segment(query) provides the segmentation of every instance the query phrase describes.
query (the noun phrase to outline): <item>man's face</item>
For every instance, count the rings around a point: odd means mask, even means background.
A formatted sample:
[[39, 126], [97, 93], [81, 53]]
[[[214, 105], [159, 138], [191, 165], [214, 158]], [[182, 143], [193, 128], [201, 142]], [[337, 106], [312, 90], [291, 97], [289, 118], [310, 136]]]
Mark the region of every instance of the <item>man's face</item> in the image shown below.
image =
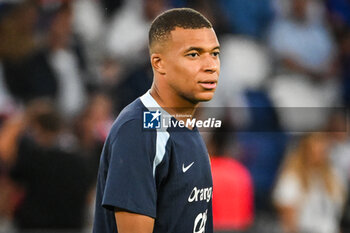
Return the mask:
[[212, 99], [216, 88], [220, 70], [219, 49], [219, 44], [214, 30], [210, 28], [192, 29], [177, 28], [171, 32], [171, 36], [168, 42], [166, 43], [162, 53], [163, 55], [163, 62], [165, 70], [165, 75], [164, 77], [172, 92], [192, 103], [197, 103], [203, 101], [208, 101]]

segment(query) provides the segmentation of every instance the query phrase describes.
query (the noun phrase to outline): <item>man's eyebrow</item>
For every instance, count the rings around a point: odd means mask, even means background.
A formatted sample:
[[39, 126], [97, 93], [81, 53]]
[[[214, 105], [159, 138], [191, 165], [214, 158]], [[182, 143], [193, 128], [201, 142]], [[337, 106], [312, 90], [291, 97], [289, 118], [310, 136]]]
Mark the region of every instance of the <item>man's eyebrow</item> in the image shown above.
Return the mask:
[[185, 54], [186, 53], [190, 51], [194, 51], [192, 50], [200, 52], [204, 51], [204, 49], [199, 47], [189, 47], [189, 48], [185, 50]]
[[[195, 51], [202, 52], [205, 50], [203, 48], [197, 47], [189, 47], [189, 48], [185, 50], [185, 54], [186, 53], [190, 51], [194, 51], [193, 50]], [[215, 50], [219, 49], [220, 51], [220, 46], [217, 46], [215, 47], [211, 50]]]

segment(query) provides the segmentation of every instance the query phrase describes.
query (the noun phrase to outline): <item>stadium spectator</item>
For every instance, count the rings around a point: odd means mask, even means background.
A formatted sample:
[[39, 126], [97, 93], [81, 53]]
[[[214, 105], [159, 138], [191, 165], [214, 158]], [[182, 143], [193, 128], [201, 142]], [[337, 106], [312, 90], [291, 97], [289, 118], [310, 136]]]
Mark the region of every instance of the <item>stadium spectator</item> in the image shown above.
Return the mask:
[[[83, 228], [87, 193], [89, 186], [87, 176], [87, 169], [85, 161], [80, 157], [72, 144], [73, 141], [62, 131], [63, 123], [61, 119], [51, 103], [44, 101], [38, 101], [31, 103], [26, 113], [25, 118], [19, 118], [17, 124], [12, 124], [14, 128], [14, 134], [11, 142], [14, 147], [10, 155], [4, 156], [6, 153], [1, 153], [3, 160], [11, 163], [10, 172], [10, 176], [15, 182], [23, 187], [24, 193], [22, 200], [18, 203], [14, 213], [14, 224], [17, 229], [23, 231], [44, 229], [48, 232], [55, 230], [69, 230], [77, 232]], [[15, 191], [14, 195], [19, 195]]]
[[[321, 79], [334, 76], [334, 69], [333, 65], [335, 53], [335, 45], [331, 35], [327, 29], [321, 17], [315, 19], [308, 9], [311, 6], [312, 0], [292, 0], [294, 1], [289, 1], [290, 7], [287, 15], [278, 15], [272, 25], [268, 35], [268, 44], [271, 49], [277, 58], [281, 63], [283, 68], [296, 73], [303, 74], [316, 79]], [[321, 6], [322, 2], [317, 4]]]
[[211, 134], [208, 146], [208, 151], [210, 156], [213, 180], [213, 221], [214, 231], [217, 232], [226, 231], [245, 232], [252, 226], [254, 215], [254, 194], [252, 178], [247, 168], [246, 168], [229, 154], [227, 149], [229, 144], [234, 138], [233, 133], [220, 129]]
[[73, 125], [75, 134], [78, 140], [80, 154], [87, 160], [88, 164], [91, 182], [89, 183], [94, 186], [97, 176], [97, 172], [99, 164], [100, 156], [103, 146], [104, 142], [111, 127], [113, 122], [112, 109], [112, 102], [106, 95], [100, 94], [94, 94], [90, 99], [84, 110], [80, 114], [75, 120]]
[[281, 171], [280, 176], [275, 189], [273, 198], [278, 209], [282, 225], [285, 232], [332, 233], [339, 232], [339, 227], [340, 219], [345, 200], [345, 188], [344, 184], [336, 173], [328, 157], [329, 140], [324, 133], [309, 133], [301, 138], [298, 144], [286, 159], [286, 161]]
[[[34, 99], [43, 97], [55, 100], [60, 108], [61, 113], [67, 117], [72, 117], [80, 110], [84, 103], [85, 95], [84, 84], [81, 75], [84, 69], [84, 62], [77, 44], [72, 43], [73, 39], [72, 28], [72, 13], [70, 3], [65, 3], [53, 4], [53, 6], [37, 5], [31, 1], [27, 0], [14, 9], [10, 15], [8, 20], [3, 20], [2, 35], [5, 39], [0, 39], [0, 47], [4, 47], [2, 54], [0, 48], [0, 56], [2, 59], [3, 67], [4, 81], [10, 92], [18, 101], [25, 104]], [[37, 26], [43, 31], [45, 42], [41, 41], [40, 45], [36, 45], [35, 39], [38, 32], [35, 30]], [[38, 13], [40, 7], [44, 9], [45, 13]], [[13, 30], [13, 26], [18, 29]], [[24, 19], [22, 15], [27, 16]]]

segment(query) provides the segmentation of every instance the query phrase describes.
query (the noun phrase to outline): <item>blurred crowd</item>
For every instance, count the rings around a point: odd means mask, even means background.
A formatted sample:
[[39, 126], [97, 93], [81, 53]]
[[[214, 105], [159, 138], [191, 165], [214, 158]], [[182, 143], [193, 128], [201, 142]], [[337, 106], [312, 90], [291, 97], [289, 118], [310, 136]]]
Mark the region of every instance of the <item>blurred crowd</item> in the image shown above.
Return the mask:
[[350, 199], [348, 193], [350, 182], [350, 143], [347, 127], [347, 109], [350, 105], [350, 0], [120, 0], [0, 0], [0, 232], [87, 232], [91, 231], [96, 177], [101, 149], [113, 121], [124, 107], [149, 89], [153, 79], [148, 52], [148, 29], [155, 16], [167, 9], [175, 7], [191, 7], [201, 12], [212, 22], [221, 44], [221, 73], [216, 95], [212, 101], [201, 106], [216, 111], [225, 122], [225, 130], [203, 133], [211, 157], [214, 186], [213, 200], [214, 226], [217, 232], [302, 233], [350, 233]]

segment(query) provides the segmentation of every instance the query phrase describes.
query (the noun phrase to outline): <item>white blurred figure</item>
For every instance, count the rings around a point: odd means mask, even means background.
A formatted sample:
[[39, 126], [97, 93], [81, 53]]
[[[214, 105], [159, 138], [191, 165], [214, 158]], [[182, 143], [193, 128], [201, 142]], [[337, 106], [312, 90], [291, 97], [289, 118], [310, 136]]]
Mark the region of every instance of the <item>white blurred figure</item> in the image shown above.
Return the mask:
[[231, 113], [237, 125], [242, 126], [246, 125], [249, 121], [248, 104], [244, 95], [246, 90], [258, 90], [263, 87], [271, 71], [271, 63], [266, 48], [253, 40], [243, 37], [236, 37], [229, 35], [220, 39], [221, 47], [221, 52], [220, 56], [221, 66], [221, 71], [216, 94], [212, 100], [204, 105], [206, 106], [213, 107], [239, 107], [241, 111], [235, 111], [235, 113]]
[[277, 207], [283, 228], [285, 233], [293, 233], [297, 232], [306, 233], [338, 233], [340, 220], [346, 196], [346, 187], [337, 173], [334, 169], [328, 157], [329, 142], [326, 134], [322, 133], [311, 133], [303, 136], [296, 147], [290, 153], [281, 171], [273, 196], [273, 200]]
[[49, 29], [48, 42], [50, 50], [49, 57], [49, 62], [57, 76], [58, 84], [58, 93], [57, 102], [62, 115], [68, 119], [74, 117], [83, 107], [86, 101], [86, 96], [78, 63], [77, 57], [73, 50], [70, 48], [70, 44], [72, 37], [72, 12], [71, 5], [67, 4], [61, 6], [54, 15]]
[[151, 23], [155, 16], [166, 9], [165, 0], [159, 0], [152, 1], [148, 0], [131, 0], [129, 1], [125, 1], [123, 6], [115, 14], [108, 27], [105, 45], [106, 52], [109, 56], [118, 60], [126, 65], [134, 65], [141, 64], [148, 60], [148, 30]]
[[77, 62], [74, 56], [71, 51], [64, 50], [60, 50], [51, 54], [50, 58], [50, 62], [58, 77], [58, 81], [59, 91], [57, 100], [59, 109], [60, 109], [63, 116], [70, 118], [78, 114], [84, 105], [85, 104], [86, 98], [79, 72], [77, 68]]
[[91, 44], [96, 43], [96, 41], [100, 39], [101, 34], [104, 30], [103, 15], [101, 11], [101, 7], [98, 1], [88, 0], [77, 0], [73, 2], [73, 25], [74, 31], [78, 33], [87, 44]]
[[[325, 23], [324, 5], [321, 1], [311, 0], [284, 0], [275, 2], [277, 13], [276, 21], [272, 24], [268, 38], [268, 44], [270, 49], [275, 57], [277, 66], [277, 75], [271, 81], [269, 88], [269, 92], [278, 112], [285, 129], [292, 131], [300, 131], [317, 130], [325, 124], [328, 118], [327, 107], [333, 107], [338, 105], [340, 99], [339, 92], [339, 81], [336, 76], [336, 70], [334, 64], [336, 49], [333, 39]], [[305, 110], [295, 109], [286, 109], [289, 108], [299, 108], [305, 108]]]
[[[90, 0], [77, 0], [73, 2], [73, 23], [72, 21], [74, 31], [82, 40], [86, 53], [88, 61], [90, 70], [96, 73], [97, 65], [99, 60], [102, 55], [103, 43], [103, 39], [105, 36], [105, 22], [103, 14], [101, 7], [100, 1]], [[96, 82], [99, 80], [91, 80]]]
[[4, 77], [3, 72], [3, 70], [1, 62], [0, 63], [0, 118], [9, 116], [14, 113], [19, 106], [17, 105], [15, 100], [14, 99], [10, 94], [6, 86]]
[[286, 7], [281, 10], [270, 30], [268, 38], [269, 47], [276, 57], [282, 63], [283, 67], [290, 71], [304, 74], [314, 78], [320, 79], [324, 78], [331, 77], [333, 73], [333, 61], [335, 54], [335, 46], [331, 35], [324, 22], [323, 6], [320, 1], [306, 0], [295, 0], [291, 1], [285, 0], [281, 2], [286, 3]]
[[[261, 88], [271, 71], [271, 66], [270, 61], [267, 55], [267, 51], [264, 47], [253, 40], [247, 38], [227, 36], [227, 37], [221, 39], [222, 52], [220, 56], [222, 69], [221, 70], [221, 77], [218, 88], [222, 88], [226, 95], [230, 95], [233, 92], [241, 92], [248, 89], [253, 89], [253, 90]], [[227, 102], [231, 103], [235, 99], [226, 99]], [[217, 98], [221, 98], [220, 94]]]
[[304, 75], [298, 74], [290, 74], [286, 73], [277, 76], [273, 78], [268, 86], [269, 93], [279, 116], [284, 129], [294, 132], [297, 131], [304, 131], [319, 129], [327, 122], [331, 109], [328, 107], [332, 107], [336, 106], [339, 100], [338, 91], [338, 83], [333, 80], [325, 80], [322, 82], [315, 82]]

